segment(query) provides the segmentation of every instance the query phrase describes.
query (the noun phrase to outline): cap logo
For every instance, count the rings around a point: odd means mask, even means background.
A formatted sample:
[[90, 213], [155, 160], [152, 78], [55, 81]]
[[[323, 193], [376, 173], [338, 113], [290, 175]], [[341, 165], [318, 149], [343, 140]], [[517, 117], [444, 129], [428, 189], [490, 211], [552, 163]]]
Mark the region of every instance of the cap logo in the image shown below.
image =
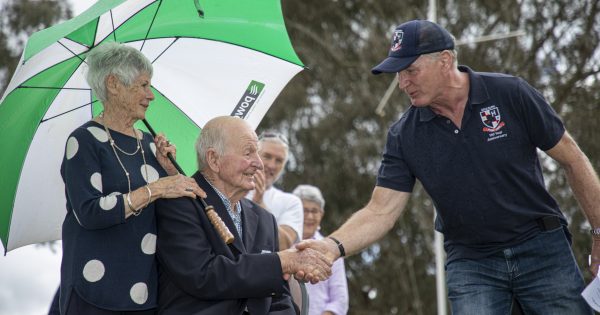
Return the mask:
[[391, 51], [397, 51], [401, 48], [401, 44], [403, 39], [403, 32], [402, 30], [398, 30], [394, 32], [394, 33], [392, 41]]

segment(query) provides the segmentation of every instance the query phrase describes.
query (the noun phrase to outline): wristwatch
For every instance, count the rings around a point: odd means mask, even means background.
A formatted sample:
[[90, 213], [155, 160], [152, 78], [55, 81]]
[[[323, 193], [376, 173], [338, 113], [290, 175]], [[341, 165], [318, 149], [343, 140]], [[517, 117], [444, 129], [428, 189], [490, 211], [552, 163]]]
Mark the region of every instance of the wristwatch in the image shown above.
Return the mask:
[[596, 227], [598, 228], [594, 228], [590, 230], [590, 233], [595, 236], [600, 236], [600, 227]]

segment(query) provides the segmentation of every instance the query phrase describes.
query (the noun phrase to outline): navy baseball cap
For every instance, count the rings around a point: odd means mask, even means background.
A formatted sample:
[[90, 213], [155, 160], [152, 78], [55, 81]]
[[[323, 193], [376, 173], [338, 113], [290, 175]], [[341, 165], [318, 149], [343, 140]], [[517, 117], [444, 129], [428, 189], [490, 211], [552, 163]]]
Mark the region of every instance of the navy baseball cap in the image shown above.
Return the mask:
[[402, 24], [395, 29], [392, 38], [391, 47], [387, 58], [371, 70], [373, 74], [388, 73], [397, 73], [407, 68], [421, 55], [450, 49], [454, 49], [454, 40], [452, 35], [446, 30], [437, 24], [426, 20], [413, 20]]

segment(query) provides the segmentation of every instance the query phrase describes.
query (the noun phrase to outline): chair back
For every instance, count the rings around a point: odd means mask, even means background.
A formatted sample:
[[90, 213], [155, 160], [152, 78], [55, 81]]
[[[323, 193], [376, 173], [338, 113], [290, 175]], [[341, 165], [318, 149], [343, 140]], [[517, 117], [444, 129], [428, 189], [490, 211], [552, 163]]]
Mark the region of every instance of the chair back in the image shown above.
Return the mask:
[[309, 298], [305, 283], [297, 281], [294, 277], [291, 277], [289, 281], [288, 281], [290, 288], [292, 299], [295, 304], [299, 310], [299, 315], [308, 315], [309, 309]]

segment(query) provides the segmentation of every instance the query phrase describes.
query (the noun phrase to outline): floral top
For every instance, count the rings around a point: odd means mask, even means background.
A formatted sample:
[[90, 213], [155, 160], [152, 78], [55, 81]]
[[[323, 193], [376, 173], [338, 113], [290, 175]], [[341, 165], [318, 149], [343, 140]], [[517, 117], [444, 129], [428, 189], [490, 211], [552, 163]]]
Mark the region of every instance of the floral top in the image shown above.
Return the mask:
[[[102, 125], [93, 121], [89, 121], [72, 132], [67, 141], [61, 169], [61, 173], [65, 186], [67, 214], [63, 223], [63, 257], [61, 269], [60, 308], [64, 314], [71, 294], [77, 294], [87, 302], [103, 309], [119, 311], [144, 310], [156, 307], [157, 297], [157, 268], [155, 260], [156, 238], [156, 225], [153, 202], [138, 215], [125, 218], [125, 207], [123, 195], [129, 192], [127, 177], [109, 142], [107, 133]], [[156, 159], [156, 147], [151, 136], [145, 132], [141, 143], [147, 165], [145, 165], [141, 149], [131, 156], [116, 150], [122, 164], [129, 174], [132, 191], [167, 175]], [[137, 144], [136, 138], [110, 130], [110, 134], [119, 148], [128, 153], [136, 152]]]

